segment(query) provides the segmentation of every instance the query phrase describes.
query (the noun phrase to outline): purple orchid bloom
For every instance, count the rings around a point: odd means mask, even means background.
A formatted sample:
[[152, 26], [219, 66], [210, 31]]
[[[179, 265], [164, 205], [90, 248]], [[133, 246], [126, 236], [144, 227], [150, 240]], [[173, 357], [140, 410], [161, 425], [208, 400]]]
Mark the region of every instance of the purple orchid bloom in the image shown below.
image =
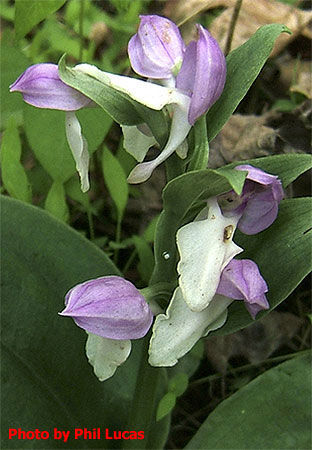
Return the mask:
[[242, 194], [239, 196], [232, 191], [217, 197], [223, 213], [227, 218], [236, 215], [241, 216], [238, 222], [238, 227], [241, 232], [250, 235], [260, 232], [269, 227], [275, 220], [277, 216], [279, 203], [283, 199], [284, 195], [281, 182], [277, 176], [269, 174], [257, 168], [247, 165], [238, 165], [235, 169], [248, 172]]
[[60, 78], [58, 72], [58, 68], [57, 64], [43, 63], [30, 66], [10, 87], [10, 92], [21, 92], [25, 102], [33, 106], [40, 108], [61, 110], [66, 112], [65, 121], [66, 135], [69, 146], [72, 152], [81, 181], [81, 188], [84, 193], [89, 189], [88, 169], [89, 165], [89, 156], [87, 143], [81, 132], [80, 124], [74, 112], [88, 106], [93, 102], [90, 99], [76, 90], [66, 85]]
[[[174, 23], [162, 17], [156, 16], [140, 16], [141, 20], [138, 32], [130, 41], [128, 48], [129, 58], [134, 71], [143, 76], [158, 80], [165, 86], [172, 88], [186, 97], [173, 104], [171, 109], [172, 119], [170, 134], [167, 144], [158, 157], [153, 160], [142, 163], [140, 158], [135, 158], [140, 162], [129, 175], [128, 179], [129, 183], [140, 183], [148, 179], [155, 168], [176, 151], [180, 157], [185, 158], [187, 149], [186, 138], [191, 128], [199, 117], [206, 113], [220, 96], [224, 87], [226, 75], [226, 63], [225, 58], [216, 40], [202, 26], [198, 25], [198, 40], [190, 43], [186, 48], [178, 29]], [[125, 149], [135, 156], [144, 156], [150, 147], [148, 142], [143, 147], [135, 152], [125, 143]], [[136, 128], [131, 131], [132, 140], [135, 133], [140, 135], [140, 131]]]
[[244, 300], [245, 305], [251, 316], [255, 319], [256, 314], [263, 309], [269, 309], [269, 304], [266, 298], [265, 294], [268, 290], [267, 284], [260, 273], [257, 264], [251, 260], [236, 260], [234, 259], [223, 269], [218, 287], [216, 293], [232, 299], [240, 300]]
[[65, 300], [66, 308], [59, 315], [72, 317], [75, 322], [78, 326], [95, 335], [114, 340], [120, 340], [137, 339], [143, 337], [148, 332], [153, 320], [153, 315], [145, 299], [135, 287], [132, 283], [118, 276], [107, 276], [87, 281], [72, 288], [67, 294]]
[[58, 74], [58, 65], [49, 63], [42, 63], [28, 67], [10, 87], [10, 92], [21, 92], [25, 102], [36, 107], [61, 110], [66, 111], [75, 111], [87, 106], [91, 101], [90, 99], [79, 92], [63, 83]]
[[148, 78], [157, 79], [170, 79], [181, 67], [185, 46], [178, 28], [174, 23], [166, 18], [155, 15], [140, 15], [141, 20], [138, 31], [130, 40], [128, 46], [128, 51], [131, 65], [134, 71], [140, 75]]
[[[169, 79], [173, 80], [173, 86], [185, 92], [191, 99], [188, 114], [188, 120], [191, 125], [212, 106], [222, 93], [224, 87], [226, 75], [226, 63], [224, 55], [217, 42], [206, 29], [197, 24], [198, 40], [190, 42], [186, 48], [177, 26], [168, 19], [154, 15], [151, 16], [140, 16], [141, 20], [138, 33], [131, 38], [128, 48], [129, 57], [133, 70], [140, 75], [154, 79], [164, 80]], [[173, 75], [177, 75], [175, 80]]]

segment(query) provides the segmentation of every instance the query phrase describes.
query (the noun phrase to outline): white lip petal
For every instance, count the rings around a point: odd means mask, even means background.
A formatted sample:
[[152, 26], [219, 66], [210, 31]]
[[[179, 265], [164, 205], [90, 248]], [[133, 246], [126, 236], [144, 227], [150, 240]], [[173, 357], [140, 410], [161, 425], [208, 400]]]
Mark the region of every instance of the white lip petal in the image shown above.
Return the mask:
[[163, 162], [183, 143], [189, 132], [191, 127], [187, 118], [190, 98], [188, 96], [186, 101], [182, 104], [173, 104], [173, 114], [170, 135], [167, 144], [158, 157], [151, 161], [139, 164], [134, 168], [128, 177], [128, 182], [134, 184], [146, 181], [151, 175], [154, 169]]
[[211, 331], [221, 327], [225, 323], [227, 316], [227, 308], [233, 300], [220, 295], [216, 295], [208, 308], [200, 312], [192, 312], [184, 300], [182, 290], [178, 287], [174, 293], [168, 308], [166, 314], [159, 314], [156, 319], [154, 324], [152, 337], [150, 342], [149, 355], [149, 363], [153, 366], [165, 366], [170, 367], [176, 364], [180, 358], [184, 356], [195, 344], [201, 337], [205, 336]]
[[142, 162], [144, 159], [148, 151], [151, 147], [157, 143], [156, 139], [152, 136], [148, 136], [140, 131], [137, 126], [131, 126], [121, 125], [122, 131], [124, 138], [123, 146], [128, 153], [134, 157], [137, 161]]
[[116, 340], [105, 338], [89, 333], [88, 334], [88, 338], [86, 344], [86, 354], [89, 362], [93, 367], [95, 374], [100, 381], [103, 381], [113, 376], [117, 368], [126, 361], [131, 351], [131, 340]]
[[79, 64], [73, 69], [83, 72], [113, 88], [128, 95], [132, 99], [152, 109], [160, 110], [168, 104], [179, 103], [184, 103], [186, 99], [190, 100], [190, 98], [177, 89], [166, 87], [140, 80], [135, 78], [103, 72], [95, 66], [87, 64]]
[[219, 283], [222, 270], [230, 261], [236, 255], [244, 251], [231, 240], [237, 225], [238, 217], [225, 218], [222, 214], [215, 198], [209, 201], [209, 210], [207, 219], [193, 222], [186, 225], [177, 231], [177, 244], [180, 256], [180, 261], [177, 268], [180, 275], [179, 284], [183, 292], [184, 299], [192, 311], [198, 312], [204, 310], [212, 300], [216, 292]]
[[74, 112], [66, 112], [65, 125], [66, 135], [68, 143], [73, 155], [76, 164], [76, 168], [79, 174], [81, 182], [81, 189], [83, 193], [89, 190], [89, 180], [88, 176], [89, 164], [89, 155], [87, 142], [81, 132], [81, 127], [79, 122]]

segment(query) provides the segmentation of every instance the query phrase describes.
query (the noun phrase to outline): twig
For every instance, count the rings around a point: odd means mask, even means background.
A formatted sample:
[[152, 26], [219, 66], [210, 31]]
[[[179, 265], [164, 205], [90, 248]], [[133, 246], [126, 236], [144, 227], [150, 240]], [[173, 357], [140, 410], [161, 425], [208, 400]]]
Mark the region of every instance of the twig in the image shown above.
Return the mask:
[[230, 52], [233, 36], [238, 17], [242, 4], [243, 0], [237, 0], [235, 5], [230, 24], [226, 41], [224, 53], [226, 55]]

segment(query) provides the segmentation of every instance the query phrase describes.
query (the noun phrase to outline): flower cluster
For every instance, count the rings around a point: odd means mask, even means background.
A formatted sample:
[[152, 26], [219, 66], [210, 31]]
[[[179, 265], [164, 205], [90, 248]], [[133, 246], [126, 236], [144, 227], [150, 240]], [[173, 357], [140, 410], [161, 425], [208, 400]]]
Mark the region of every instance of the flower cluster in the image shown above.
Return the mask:
[[[265, 294], [268, 288], [255, 262], [244, 259], [233, 259], [244, 250], [232, 242], [236, 227], [243, 229], [247, 228], [248, 234], [255, 234], [269, 227], [277, 217], [278, 205], [283, 196], [280, 179], [250, 165], [236, 167], [237, 170], [248, 171], [242, 194], [238, 195], [231, 191], [207, 200], [207, 206], [194, 221], [180, 228], [177, 233], [177, 245], [180, 257], [178, 265], [179, 285], [176, 289], [165, 313], [158, 314], [154, 323], [149, 352], [149, 363], [154, 366], [171, 366], [177, 363], [178, 359], [187, 353], [200, 338], [223, 325], [227, 317], [227, 308], [235, 300], [242, 300], [253, 319], [259, 311], [270, 308]], [[130, 339], [136, 339], [144, 336], [152, 325], [152, 312], [141, 293], [130, 283], [119, 277], [111, 276], [88, 281], [73, 288], [66, 296], [66, 307], [62, 315], [71, 316], [78, 325], [90, 333], [87, 346], [87, 354], [99, 377], [105, 379], [112, 375], [116, 369], [129, 355], [131, 347]], [[253, 221], [253, 214], [257, 217], [258, 221]]]
[[159, 314], [155, 321], [149, 352], [149, 363], [155, 366], [172, 366], [193, 347], [197, 340], [223, 325], [227, 317], [227, 308], [235, 300], [243, 300], [247, 309], [254, 319], [259, 311], [270, 308], [265, 294], [268, 290], [267, 284], [260, 273], [257, 264], [251, 260], [241, 259], [233, 259], [244, 250], [232, 242], [236, 227], [248, 234], [255, 234], [269, 227], [277, 217], [278, 205], [284, 195], [280, 180], [275, 176], [266, 173], [261, 170], [248, 165], [235, 167], [239, 170], [248, 171], [242, 194], [238, 195], [233, 191], [208, 199], [207, 206], [197, 217], [195, 221], [184, 226], [177, 232], [177, 244], [180, 256], [178, 267], [179, 285], [175, 291], [165, 314]]
[[[133, 99], [152, 109], [161, 109], [170, 104], [171, 128], [168, 140], [160, 155], [152, 161], [138, 164], [130, 174], [128, 179], [129, 183], [139, 183], [148, 179], [155, 168], [175, 151], [181, 156], [185, 157], [185, 140], [192, 126], [199, 117], [204, 114], [219, 97], [224, 87], [226, 70], [225, 58], [217, 43], [207, 30], [198, 24], [198, 39], [185, 46], [177, 26], [168, 19], [157, 16], [141, 16], [141, 22], [137, 34], [130, 39], [128, 51], [132, 67], [139, 74], [153, 81], [160, 82], [162, 86], [157, 84], [104, 72], [89, 64], [79, 64], [73, 69], [85, 73], [104, 83], [108, 82], [111, 88], [125, 93]], [[96, 105], [90, 99], [61, 81], [56, 64], [45, 63], [29, 67], [10, 87], [11, 92], [17, 91], [22, 93], [25, 101], [35, 107], [55, 109], [66, 111], [66, 134], [81, 180], [81, 187], [84, 192], [89, 189], [88, 173], [89, 155], [86, 141], [81, 132], [81, 128], [75, 113], [79, 109]], [[157, 142], [146, 125], [142, 123], [139, 127], [122, 125], [125, 141], [125, 149], [140, 162], [144, 159], [149, 148]]]
[[[76, 324], [88, 333], [86, 352], [98, 378], [104, 380], [112, 376], [118, 366], [126, 360], [131, 350], [131, 340], [144, 337], [153, 324], [153, 311], [156, 315], [149, 350], [149, 363], [154, 366], [173, 366], [201, 338], [224, 324], [227, 317], [227, 308], [235, 300], [242, 300], [253, 319], [262, 310], [270, 308], [265, 294], [268, 288], [255, 261], [234, 258], [244, 251], [233, 240], [236, 228], [246, 234], [256, 234], [269, 227], [277, 217], [279, 203], [283, 197], [281, 182], [277, 177], [249, 165], [240, 165], [235, 169], [247, 172], [241, 196], [232, 191], [207, 199], [207, 205], [192, 222], [181, 227], [175, 236], [180, 259], [177, 268], [179, 276], [178, 284], [165, 312], [151, 306], [133, 284], [117, 276], [108, 276], [87, 281], [72, 288], [65, 297], [65, 308], [61, 315], [72, 317]], [[146, 122], [133, 127], [121, 123], [125, 148], [139, 163], [127, 178], [130, 183], [139, 183], [148, 179], [155, 168], [174, 152], [185, 159], [187, 152], [187, 136], [192, 126], [216, 101], [223, 91], [226, 75], [225, 58], [218, 44], [206, 29], [197, 24], [197, 39], [186, 45], [177, 26], [167, 18], [151, 15], [142, 16], [137, 33], [130, 40], [128, 50], [131, 66], [136, 73], [148, 79], [144, 81], [135, 78], [106, 73], [89, 64], [79, 64], [73, 70], [74, 74], [83, 73], [106, 86], [151, 109], [158, 110], [166, 109], [171, 121], [170, 133], [165, 146], [155, 160], [143, 162], [149, 149], [156, 141]], [[97, 106], [88, 97], [67, 85], [60, 78], [57, 65], [48, 63], [31, 66], [11, 85], [10, 90], [21, 92], [26, 102], [36, 107], [66, 111], [66, 134], [81, 180], [81, 187], [84, 192], [89, 188], [88, 172], [89, 158], [88, 148], [75, 112], [81, 108]]]

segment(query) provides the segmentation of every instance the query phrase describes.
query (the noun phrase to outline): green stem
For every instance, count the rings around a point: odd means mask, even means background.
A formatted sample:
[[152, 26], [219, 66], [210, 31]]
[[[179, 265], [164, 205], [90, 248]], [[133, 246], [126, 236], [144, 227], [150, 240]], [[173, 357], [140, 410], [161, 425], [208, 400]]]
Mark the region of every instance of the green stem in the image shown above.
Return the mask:
[[79, 30], [80, 42], [79, 57], [79, 61], [81, 61], [82, 60], [83, 52], [84, 37], [83, 34], [83, 22], [84, 14], [85, 0], [80, 0], [80, 4], [79, 23]]
[[[301, 356], [306, 354], [310, 354], [311, 350], [307, 349], [302, 351], [296, 352], [290, 354], [278, 356], [276, 357], [270, 358], [260, 363], [256, 364], [252, 364], [252, 363], [241, 366], [234, 369], [229, 369], [228, 375], [235, 375], [236, 373], [246, 371], [252, 368], [258, 367], [263, 364], [270, 364], [275, 363], [289, 359], [300, 355]], [[219, 378], [223, 378], [225, 374], [221, 374], [216, 374], [210, 375], [197, 380], [189, 384], [193, 386], [199, 385], [213, 381]]]
[[149, 449], [154, 448], [153, 443], [152, 432], [156, 425], [156, 419], [157, 397], [159, 392], [163, 374], [163, 369], [151, 367], [148, 363], [147, 360], [148, 349], [150, 334], [143, 341], [140, 364], [138, 373], [136, 386], [131, 407], [129, 410], [129, 419], [127, 429], [129, 430], [144, 431], [144, 439], [140, 440], [127, 440], [123, 441], [122, 449]]
[[88, 205], [87, 211], [87, 215], [89, 228], [89, 232], [91, 241], [93, 241], [95, 238], [94, 227], [93, 218], [90, 205]]
[[208, 141], [207, 132], [206, 116], [205, 115], [198, 119], [194, 127], [194, 150], [193, 155], [188, 167], [188, 171], [206, 169], [208, 165], [209, 153], [209, 145]]
[[122, 270], [122, 273], [125, 275], [129, 269], [137, 254], [137, 250], [135, 249], [134, 248], [130, 255]]
[[[116, 232], [115, 241], [116, 243], [120, 243], [121, 233], [121, 219], [119, 216], [118, 219], [116, 228]], [[120, 249], [116, 248], [114, 254], [114, 263], [117, 264], [119, 252], [119, 250]]]

